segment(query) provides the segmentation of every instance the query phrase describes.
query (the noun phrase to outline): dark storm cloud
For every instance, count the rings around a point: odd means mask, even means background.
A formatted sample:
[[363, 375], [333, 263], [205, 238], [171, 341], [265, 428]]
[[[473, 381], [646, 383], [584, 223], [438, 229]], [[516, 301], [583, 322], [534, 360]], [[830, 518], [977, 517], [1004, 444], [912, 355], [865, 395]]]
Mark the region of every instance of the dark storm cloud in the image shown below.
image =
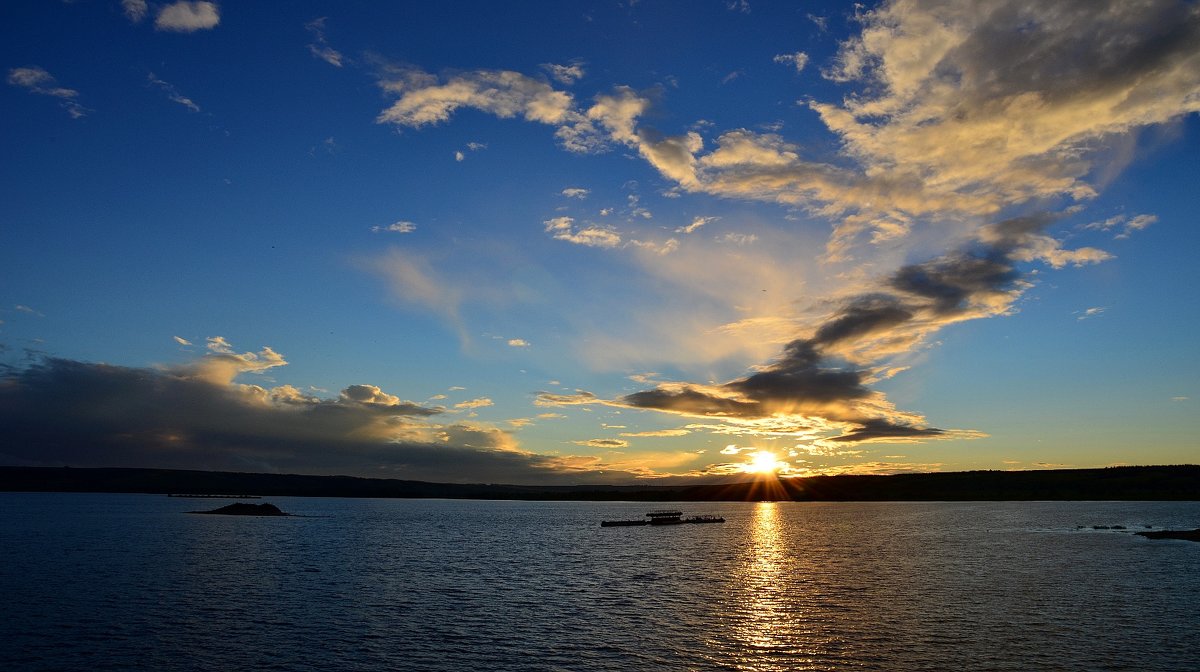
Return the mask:
[[0, 461], [35, 465], [114, 466], [337, 474], [458, 482], [557, 483], [630, 480], [634, 475], [622, 473], [593, 474], [560, 463], [559, 458], [520, 452], [510, 434], [497, 429], [463, 423], [440, 425], [429, 423], [441, 410], [404, 402], [370, 385], [351, 386], [336, 399], [319, 399], [285, 385], [269, 390], [256, 386], [216, 382], [198, 372], [208, 360], [174, 369], [143, 369], [47, 358], [26, 367], [0, 369]]
[[788, 342], [778, 360], [745, 377], [718, 385], [667, 383], [619, 398], [613, 404], [697, 416], [712, 416], [751, 420], [787, 415], [802, 416], [801, 425], [824, 421], [843, 429], [835, 440], [848, 443], [887, 440], [901, 441], [964, 434], [925, 426], [922, 417], [896, 410], [867, 385], [878, 375], [869, 364], [897, 351], [906, 350], [943, 326], [967, 319], [1003, 314], [1029, 285], [1017, 267], [1020, 260], [1040, 259], [1051, 263], [1064, 257], [1074, 261], [1079, 251], [1064, 250], [1043, 231], [1054, 219], [1041, 216], [1010, 219], [985, 229], [979, 239], [964, 249], [926, 262], [904, 266], [878, 283], [876, 288], [845, 300], [810, 336]]

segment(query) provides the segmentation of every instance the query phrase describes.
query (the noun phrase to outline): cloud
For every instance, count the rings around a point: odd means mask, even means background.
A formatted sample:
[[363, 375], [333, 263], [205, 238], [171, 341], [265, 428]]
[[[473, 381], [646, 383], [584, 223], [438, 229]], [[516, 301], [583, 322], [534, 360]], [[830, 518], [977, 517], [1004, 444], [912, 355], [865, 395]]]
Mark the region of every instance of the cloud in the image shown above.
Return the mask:
[[379, 120], [415, 127], [447, 119], [457, 107], [468, 106], [504, 117], [518, 116], [555, 126], [558, 139], [571, 151], [595, 151], [615, 142], [633, 149], [679, 189], [731, 198], [776, 201], [838, 222], [826, 248], [830, 260], [844, 259], [862, 242], [877, 245], [905, 239], [917, 223], [947, 221], [968, 228], [1016, 205], [1060, 198], [1081, 202], [1096, 194], [1089, 181], [1108, 138], [1200, 110], [1200, 10], [1185, 3], [1163, 0], [1134, 5], [1117, 0], [1058, 8], [1010, 0], [923, 4], [899, 0], [858, 15], [863, 33], [842, 43], [826, 78], [860, 87], [838, 103], [804, 101], [842, 144], [842, 156], [829, 161], [806, 158], [804, 149], [775, 134], [736, 129], [719, 134], [710, 150], [695, 131], [669, 136], [638, 124], [650, 107], [650, 98], [622, 85], [595, 97], [589, 108], [543, 82], [510, 71], [478, 71], [450, 76], [444, 82], [424, 73], [385, 77], [384, 88], [402, 96]]
[[572, 441], [572, 443], [597, 448], [623, 448], [629, 445], [627, 441], [616, 439], [610, 439], [594, 438], [592, 439]]
[[552, 78], [562, 84], [566, 85], [570, 85], [585, 75], [582, 65], [578, 63], [573, 63], [567, 66], [547, 63], [540, 66], [549, 73]]
[[465, 158], [465, 154], [461, 151], [456, 151], [454, 154], [455, 160], [458, 162], [462, 162]]
[[512, 71], [479, 70], [450, 76], [445, 83], [438, 83], [438, 78], [418, 70], [403, 68], [385, 68], [380, 77], [380, 84], [386, 93], [398, 96], [398, 100], [377, 116], [377, 123], [389, 123], [417, 128], [447, 121], [457, 109], [464, 107], [482, 110], [502, 118], [510, 118], [519, 115], [529, 121], [558, 125], [574, 117], [570, 94], [554, 90], [549, 84]]
[[542, 391], [537, 393], [534, 402], [534, 406], [553, 407], [569, 405], [583, 405], [597, 403], [601, 401], [595, 394], [582, 390], [576, 390], [576, 394], [562, 394], [546, 392]]
[[[836, 101], [803, 100], [839, 143], [832, 151], [801, 146], [779, 134], [734, 127], [708, 139], [694, 129], [673, 136], [644, 125], [656, 95], [618, 86], [583, 103], [561, 91], [555, 119], [531, 117], [526, 110], [539, 82], [511, 72], [504, 87], [493, 70], [448, 78], [418, 77], [399, 101], [441, 100], [459, 90], [451, 105], [430, 107], [429, 119], [444, 120], [462, 104], [505, 117], [520, 116], [551, 125], [559, 142], [571, 151], [596, 151], [616, 144], [640, 157], [672, 184], [667, 191], [779, 203], [793, 216], [833, 222], [823, 262], [845, 262], [867, 245], [872, 261], [842, 273], [843, 288], [800, 316], [755, 314], [732, 325], [768, 320], [794, 329], [778, 358], [726, 383], [660, 382], [650, 389], [609, 400], [582, 391], [574, 395], [538, 394], [537, 405], [601, 404], [703, 418], [707, 432], [794, 437], [827, 451], [860, 443], [977, 437], [981, 432], [936, 428], [918, 414], [898, 409], [871, 385], [904, 368], [892, 359], [920, 350], [941, 328], [964, 321], [1011, 314], [1032, 283], [1026, 267], [1038, 263], [1054, 269], [1097, 263], [1113, 257], [1097, 247], [1069, 248], [1053, 230], [1057, 214], [1094, 197], [1114, 139], [1200, 111], [1200, 10], [1194, 4], [1157, 0], [1135, 5], [1117, 0], [1049, 5], [1010, 0], [923, 2], [895, 0], [856, 15], [863, 32], [840, 44], [833, 62], [821, 75], [850, 89]], [[565, 216], [544, 221], [546, 233], [571, 242], [619, 247], [622, 234]], [[685, 322], [664, 327], [665, 338], [681, 343], [709, 338]], [[664, 276], [678, 255], [638, 255], [646, 267]], [[650, 251], [654, 244], [631, 239], [626, 246]], [[499, 95], [475, 100], [487, 84]], [[1146, 216], [1128, 230], [1144, 228], [1154, 221]]]
[[445, 319], [455, 328], [464, 343], [467, 339], [467, 333], [461, 321], [461, 306], [468, 296], [468, 286], [457, 277], [444, 274], [435, 267], [430, 257], [399, 249], [392, 249], [383, 255], [360, 262], [363, 268], [385, 279], [393, 295], [404, 303], [427, 310]]
[[598, 459], [539, 455], [521, 449], [511, 433], [488, 425], [464, 422], [438, 423], [442, 410], [404, 401], [372, 385], [351, 385], [333, 399], [318, 398], [287, 384], [272, 388], [212, 380], [194, 374], [207, 368], [205, 360], [227, 356], [225, 339], [209, 339], [217, 350], [202, 359], [179, 366], [145, 369], [48, 358], [19, 369], [7, 366], [0, 371], [0, 426], [6, 428], [0, 458], [9, 463], [93, 467], [141, 467], [287, 473], [333, 474], [446, 482], [534, 483], [618, 483], [631, 481], [644, 475], [634, 471], [591, 469]]
[[478, 399], [469, 400], [454, 404], [454, 407], [460, 409], [473, 409], [491, 406], [495, 403], [489, 398], [476, 398]]
[[618, 233], [609, 228], [596, 225], [589, 225], [581, 227], [576, 226], [573, 217], [561, 216], [543, 222], [544, 230], [555, 239], [586, 246], [605, 248], [612, 248], [621, 244], [621, 239]]
[[174, 32], [193, 32], [215, 28], [219, 23], [220, 19], [218, 5], [212, 2], [180, 0], [171, 4], [163, 6], [159, 9], [155, 22], [155, 30]]
[[89, 110], [76, 101], [80, 93], [75, 90], [59, 86], [55, 77], [39, 66], [10, 68], [7, 77], [8, 84], [25, 88], [34, 94], [43, 95], [59, 99], [61, 107], [66, 110], [71, 117], [77, 119], [85, 116]]
[[1099, 315], [1103, 313], [1107, 310], [1107, 307], [1091, 307], [1083, 311], [1077, 318], [1078, 321], [1082, 321]]
[[796, 52], [789, 54], [781, 54], [774, 56], [773, 61], [780, 64], [785, 64], [793, 66], [797, 72], [801, 72], [805, 67], [809, 61], [809, 56], [803, 52]]
[[678, 429], [672, 429], [654, 430], [634, 432], [621, 432], [619, 436], [626, 437], [673, 437], [684, 436], [690, 434], [692, 430], [680, 428]]
[[530, 343], [523, 339], [517, 338], [511, 338], [513, 339], [508, 339], [507, 344], [508, 346], [518, 348], [525, 348], [530, 347]]
[[703, 226], [719, 219], [718, 217], [710, 216], [698, 216], [693, 219], [691, 223], [685, 226], [679, 227], [675, 229], [675, 233], [691, 234]]
[[177, 103], [185, 107], [192, 112], [201, 112], [200, 107], [192, 100], [181, 93], [171, 84], [156, 77], [155, 73], [151, 72], [148, 75], [148, 81], [150, 85], [154, 86], [165, 93], [170, 101]]
[[584, 199], [590, 194], [590, 190], [584, 188], [574, 187], [570, 187], [562, 190], [561, 194], [567, 198]]
[[310, 34], [313, 40], [308, 46], [311, 54], [315, 57], [339, 68], [343, 67], [346, 61], [343, 54], [330, 46], [325, 34], [325, 25], [328, 17], [320, 17], [305, 24], [305, 28]]
[[881, 393], [869, 387], [889, 370], [875, 364], [915, 349], [941, 328], [964, 321], [1008, 314], [1016, 301], [1031, 285], [1017, 268], [1020, 261], [1032, 257], [1053, 265], [1058, 256], [1029, 252], [1039, 247], [1052, 217], [1013, 218], [984, 229], [976, 240], [962, 249], [925, 262], [909, 264], [846, 297], [809, 332], [789, 342], [776, 360], [741, 378], [720, 384], [661, 382], [649, 389], [606, 401], [586, 392], [573, 395], [538, 395], [542, 405], [596, 404], [652, 410], [690, 417], [720, 419], [729, 429], [707, 426], [707, 430], [756, 436], [793, 435], [817, 445], [876, 443], [902, 443], [934, 439], [980, 437], [980, 431], [932, 428], [921, 415], [897, 409]]
[[13, 307], [15, 311], [39, 317], [44, 317], [45, 315], [39, 311], [25, 305], [18, 304]]
[[1103, 221], [1086, 224], [1082, 228], [1086, 230], [1109, 231], [1116, 229], [1120, 229], [1113, 239], [1128, 239], [1133, 232], [1142, 230], [1159, 220], [1155, 215], [1142, 214], [1131, 217], [1123, 215], [1118, 215]]
[[173, 340], [180, 345], [185, 346], [189, 346], [193, 345], [193, 343], [181, 337], [177, 336], [173, 336]]
[[377, 225], [372, 227], [371, 231], [375, 233], [385, 232], [389, 232], [405, 234], [414, 232], [417, 228], [414, 222], [401, 220], [385, 226]]
[[148, 6], [146, 0], [121, 0], [121, 6], [127, 18], [133, 23], [140, 23], [146, 16], [148, 12]]

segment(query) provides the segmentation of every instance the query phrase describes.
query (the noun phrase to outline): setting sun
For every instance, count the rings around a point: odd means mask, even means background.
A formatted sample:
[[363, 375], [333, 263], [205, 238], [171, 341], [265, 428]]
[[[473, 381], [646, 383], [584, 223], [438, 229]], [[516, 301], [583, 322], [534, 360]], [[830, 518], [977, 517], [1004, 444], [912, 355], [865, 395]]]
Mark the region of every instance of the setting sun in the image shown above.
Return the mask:
[[764, 450], [760, 450], [751, 455], [751, 461], [743, 467], [749, 473], [757, 473], [761, 474], [774, 473], [779, 467], [779, 462], [778, 458], [774, 453]]

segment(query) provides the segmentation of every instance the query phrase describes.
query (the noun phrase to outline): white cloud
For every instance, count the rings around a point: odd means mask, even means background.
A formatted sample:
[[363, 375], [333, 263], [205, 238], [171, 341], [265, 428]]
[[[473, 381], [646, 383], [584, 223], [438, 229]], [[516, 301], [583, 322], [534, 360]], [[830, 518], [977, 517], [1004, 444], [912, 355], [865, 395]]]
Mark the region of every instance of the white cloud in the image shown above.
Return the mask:
[[522, 348], [530, 347], [530, 343], [523, 339], [517, 338], [507, 339], [507, 345], [511, 347]]
[[403, 234], [414, 232], [417, 227], [413, 222], [400, 220], [385, 226], [375, 225], [370, 230], [375, 233], [386, 232], [400, 233]]
[[60, 106], [64, 108], [72, 118], [78, 119], [86, 115], [89, 110], [77, 102], [79, 91], [59, 86], [55, 77], [39, 66], [24, 67], [12, 68], [8, 71], [7, 81], [10, 85], [22, 87], [35, 94], [49, 96], [60, 100]]
[[218, 384], [230, 384], [240, 373], [262, 373], [270, 369], [287, 365], [284, 357], [266, 345], [258, 353], [252, 352], [236, 353], [229, 342], [222, 335], [206, 338], [206, 345], [209, 355], [193, 365], [191, 370], [194, 377]]
[[161, 7], [158, 11], [155, 23], [155, 28], [160, 31], [181, 32], [193, 32], [215, 28], [219, 23], [220, 19], [218, 6], [214, 2], [180, 0], [171, 4]]
[[464, 153], [461, 151], [455, 151], [454, 155], [456, 162], [460, 162], [464, 161], [465, 157]]
[[385, 91], [399, 96], [398, 100], [377, 116], [377, 122], [416, 127], [444, 122], [460, 107], [475, 108], [507, 119], [521, 114], [526, 120], [555, 125], [569, 121], [572, 115], [572, 100], [569, 94], [555, 90], [548, 84], [515, 72], [482, 70], [455, 75], [439, 85], [436, 77], [412, 69], [393, 69], [383, 72], [381, 84]]
[[547, 71], [553, 79], [564, 85], [570, 85], [584, 76], [585, 72], [579, 63], [573, 63], [568, 66], [547, 63], [540, 66]]
[[494, 403], [491, 399], [486, 397], [484, 398], [479, 398], [454, 404], [454, 407], [460, 409], [473, 409], [492, 406]]
[[789, 54], [781, 54], [777, 55], [772, 59], [775, 63], [792, 65], [797, 72], [801, 72], [805, 67], [809, 61], [809, 56], [803, 52], [796, 52]]
[[193, 345], [193, 343], [181, 337], [177, 336], [173, 336], [173, 340], [174, 340], [180, 345], [185, 346], [189, 346]]
[[561, 216], [544, 221], [544, 230], [552, 235], [555, 239], [591, 247], [611, 248], [616, 247], [621, 243], [620, 235], [611, 229], [595, 225], [588, 225], [581, 228], [576, 226], [573, 217]]
[[690, 224], [675, 229], [676, 234], [677, 233], [691, 234], [703, 226], [719, 219], [718, 217], [712, 216], [696, 216]]
[[584, 188], [574, 187], [570, 187], [562, 190], [561, 194], [568, 198], [585, 199], [590, 194], [590, 190]]
[[171, 84], [156, 77], [155, 73], [151, 72], [148, 75], [149, 84], [155, 86], [166, 94], [168, 99], [183, 106], [192, 112], [200, 112], [200, 107], [193, 100], [183, 95]]
[[126, 17], [133, 23], [140, 23], [146, 16], [148, 12], [148, 6], [146, 0], [122, 0], [121, 5]]
[[1108, 309], [1105, 307], [1091, 307], [1083, 311], [1076, 319], [1080, 321], [1088, 319], [1099, 315], [1105, 312]]
[[306, 29], [312, 36], [313, 40], [308, 46], [310, 52], [313, 56], [339, 68], [343, 67], [346, 60], [343, 54], [330, 46], [325, 35], [325, 24], [328, 17], [320, 17], [304, 25]]

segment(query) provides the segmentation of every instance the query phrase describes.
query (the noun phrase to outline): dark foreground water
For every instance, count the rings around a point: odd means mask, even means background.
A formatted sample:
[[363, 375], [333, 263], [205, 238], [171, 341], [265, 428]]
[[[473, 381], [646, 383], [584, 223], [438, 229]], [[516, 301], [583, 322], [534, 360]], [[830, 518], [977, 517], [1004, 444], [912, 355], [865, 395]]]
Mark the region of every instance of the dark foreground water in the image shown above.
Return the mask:
[[[1189, 529], [1200, 525], [1200, 503], [813, 503], [681, 505], [687, 513], [722, 513], [727, 524], [600, 529], [604, 518], [641, 517], [647, 504], [269, 498], [286, 511], [322, 517], [277, 519], [184, 515], [183, 511], [228, 503], [144, 495], [0, 494], [0, 670], [1140, 670], [1200, 670], [1200, 543], [1146, 540], [1129, 533], [1146, 526]], [[1093, 530], [1093, 525], [1124, 525], [1129, 531]]]

